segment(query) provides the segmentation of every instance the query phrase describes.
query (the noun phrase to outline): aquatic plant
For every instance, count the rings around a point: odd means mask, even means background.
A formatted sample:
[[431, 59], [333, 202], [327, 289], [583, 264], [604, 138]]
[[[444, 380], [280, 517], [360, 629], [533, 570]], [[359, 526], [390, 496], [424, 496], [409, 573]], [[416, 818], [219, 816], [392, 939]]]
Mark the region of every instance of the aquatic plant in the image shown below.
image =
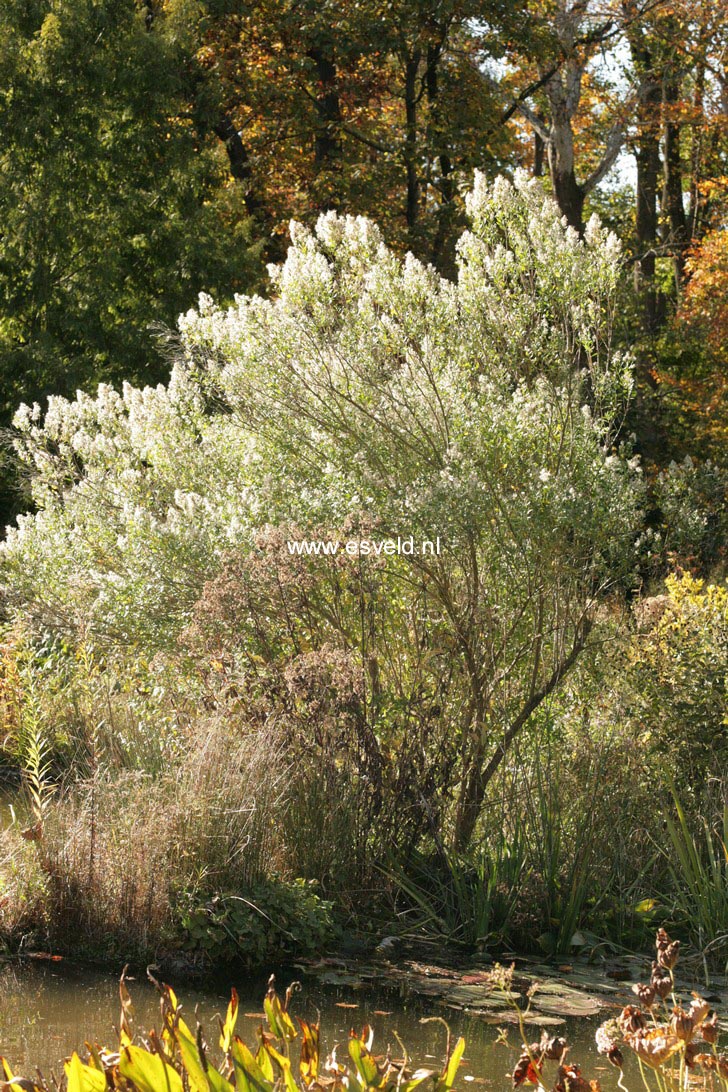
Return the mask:
[[[289, 1008], [297, 982], [289, 986], [281, 1002], [271, 975], [264, 1005], [267, 1026], [259, 1026], [255, 1054], [237, 1034], [238, 996], [234, 989], [224, 1020], [220, 1020], [218, 1065], [211, 1062], [211, 1045], [199, 1024], [194, 1034], [182, 1015], [182, 1009], [173, 990], [150, 976], [160, 994], [161, 1028], [141, 1035], [135, 1031], [133, 1005], [122, 974], [120, 985], [121, 1012], [118, 1048], [110, 1050], [97, 1044], [89, 1045], [85, 1061], [75, 1052], [64, 1064], [63, 1092], [105, 1092], [109, 1089], [137, 1092], [312, 1092], [323, 1089], [363, 1092], [376, 1089], [380, 1092], [411, 1092], [429, 1078], [434, 1092], [450, 1092], [466, 1045], [461, 1037], [453, 1045], [448, 1034], [444, 1066], [439, 1070], [420, 1068], [412, 1072], [404, 1046], [401, 1058], [393, 1058], [389, 1051], [382, 1057], [372, 1053], [373, 1031], [367, 1024], [358, 1035], [352, 1031], [348, 1040], [346, 1060], [339, 1056], [338, 1044], [325, 1060], [320, 1053], [319, 1023], [311, 1023], [297, 1016], [295, 1024]], [[15, 1077], [6, 1059], [0, 1058], [3, 1080], [0, 1085], [7, 1092], [57, 1092], [59, 1083], [38, 1073], [31, 1079]], [[298, 1059], [294, 1061], [294, 1045], [298, 1039]]]
[[701, 831], [694, 830], [677, 795], [673, 790], [675, 817], [668, 813], [665, 820], [668, 837], [667, 862], [674, 886], [675, 916], [683, 920], [690, 937], [694, 938], [706, 964], [709, 955], [717, 956], [723, 953], [725, 969], [728, 969], [728, 956], [726, 949], [728, 942], [728, 802], [724, 805], [720, 823], [713, 827], [703, 818]]
[[[597, 1051], [619, 1070], [618, 1087], [627, 1092], [624, 1076], [625, 1052], [636, 1059], [645, 1092], [676, 1092], [689, 1086], [714, 1090], [717, 1082], [728, 1090], [728, 1054], [718, 1052], [718, 1019], [706, 1000], [694, 992], [688, 1004], [677, 997], [673, 971], [679, 956], [681, 942], [672, 940], [662, 927], [656, 933], [656, 951], [649, 981], [635, 983], [631, 988], [640, 1004], [626, 1004], [616, 1018], [609, 1019], [598, 1027], [595, 1036]], [[558, 1064], [550, 1092], [600, 1092], [599, 1081], [585, 1079], [578, 1064], [568, 1060], [569, 1045], [563, 1037], [550, 1037], [544, 1032], [539, 1042], [527, 1044], [525, 1032], [526, 1018], [539, 983], [533, 983], [528, 992], [528, 1005], [524, 1011], [513, 1001], [524, 1042], [512, 1074], [513, 1089], [528, 1083], [546, 1090], [545, 1063], [550, 1061]], [[514, 967], [505, 968], [497, 966], [490, 976], [493, 984], [510, 998]]]
[[[406, 1049], [394, 1031], [401, 1056], [373, 1054], [373, 1030], [366, 1024], [359, 1034], [351, 1030], [345, 1051], [338, 1042], [326, 1057], [322, 1057], [319, 1025], [292, 1015], [292, 1000], [299, 983], [291, 983], [281, 1001], [271, 975], [263, 1006], [265, 1023], [260, 1023], [254, 1052], [236, 1033], [238, 994], [233, 990], [224, 1021], [218, 1017], [220, 1034], [217, 1048], [199, 1024], [192, 1033], [174, 991], [148, 973], [160, 996], [161, 1026], [144, 1034], [135, 1025], [134, 1010], [123, 973], [120, 984], [121, 1011], [118, 1044], [113, 1050], [87, 1042], [85, 1059], [75, 1052], [65, 1063], [63, 1080], [47, 1079], [37, 1070], [34, 1078], [15, 1077], [7, 1061], [0, 1056], [0, 1092], [212, 1092], [411, 1092], [419, 1086], [432, 1092], [451, 1092], [467, 1045], [462, 1037], [454, 1041], [447, 1024], [439, 1015], [420, 1022], [440, 1021], [448, 1031], [442, 1067], [412, 1069]], [[673, 973], [681, 948], [661, 927], [656, 934], [656, 950], [649, 981], [635, 983], [632, 988], [638, 1003], [625, 1005], [619, 1015], [600, 1025], [595, 1034], [597, 1052], [619, 1070], [618, 1088], [628, 1092], [624, 1079], [625, 1054], [636, 1058], [645, 1092], [678, 1092], [690, 1085], [702, 1092], [728, 1092], [728, 1054], [718, 1052], [718, 1020], [707, 1001], [694, 992], [689, 1003], [678, 999]], [[570, 1048], [566, 1038], [542, 1032], [539, 1042], [527, 1043], [526, 1024], [539, 983], [533, 982], [527, 992], [527, 1006], [522, 1010], [513, 989], [515, 968], [497, 965], [481, 975], [515, 1007], [523, 1045], [511, 1076], [513, 1089], [530, 1084], [545, 1092], [600, 1092], [599, 1081], [583, 1078], [580, 1065], [568, 1058]], [[555, 1065], [553, 1079], [545, 1077], [547, 1062]], [[501, 1028], [499, 1040], [505, 1042], [507, 1033]]]
[[[728, 1054], [719, 1053], [717, 1044], [718, 1034], [717, 1017], [706, 1000], [694, 992], [689, 1003], [682, 1003], [676, 995], [673, 971], [679, 957], [680, 941], [672, 940], [661, 927], [656, 934], [656, 957], [653, 961], [649, 983], [635, 983], [632, 987], [640, 1006], [626, 1005], [618, 1017], [601, 1024], [596, 1033], [597, 1050], [622, 1071], [623, 1063], [622, 1046], [626, 1047], [637, 1059], [643, 1084], [647, 1092], [670, 1092], [692, 1085], [714, 1088], [715, 1077], [725, 1090], [728, 1086]], [[620, 1087], [624, 1087], [620, 1073]]]

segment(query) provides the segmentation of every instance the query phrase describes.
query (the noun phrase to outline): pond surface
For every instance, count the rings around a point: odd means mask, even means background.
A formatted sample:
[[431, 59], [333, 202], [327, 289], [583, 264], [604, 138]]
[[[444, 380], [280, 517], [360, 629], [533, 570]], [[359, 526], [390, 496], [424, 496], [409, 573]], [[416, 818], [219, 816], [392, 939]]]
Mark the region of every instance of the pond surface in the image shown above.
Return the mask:
[[[510, 1073], [519, 1053], [520, 1037], [517, 1026], [508, 1028], [508, 1043], [498, 1042], [498, 1028], [479, 1017], [452, 1011], [423, 998], [403, 999], [392, 991], [324, 985], [307, 977], [295, 997], [292, 1011], [313, 1020], [320, 1010], [323, 1056], [338, 1042], [346, 1041], [349, 1030], [370, 1023], [374, 1030], [374, 1053], [384, 1052], [389, 1042], [396, 1057], [400, 1052], [392, 1032], [396, 1031], [416, 1064], [435, 1068], [441, 1064], [445, 1047], [445, 1028], [439, 1023], [420, 1024], [422, 1016], [445, 1016], [454, 1035], [465, 1035], [467, 1046], [457, 1085], [460, 1090], [481, 1085], [504, 1090], [511, 1088]], [[82, 1051], [85, 1039], [114, 1047], [119, 1016], [118, 977], [66, 963], [29, 962], [0, 964], [0, 1053], [6, 1057], [16, 1075], [30, 1075], [37, 1065], [44, 1073], [60, 1072], [60, 1061], [75, 1049]], [[549, 1027], [549, 1034], [565, 1034], [572, 1048], [568, 1059], [579, 1062], [586, 1078], [598, 1077], [606, 1092], [616, 1089], [616, 1071], [595, 1054], [594, 1031], [606, 1014], [597, 1017], [566, 1021], [558, 1028]], [[217, 1042], [215, 1014], [224, 1015], [232, 982], [215, 986], [178, 989], [189, 1022], [194, 1022], [195, 1005], [212, 1044]], [[235, 975], [234, 982], [240, 995], [239, 1034], [251, 1046], [261, 1017], [266, 981]], [[128, 983], [136, 1009], [137, 1028], [159, 1026], [159, 998], [151, 985], [140, 977]], [[529, 1038], [538, 1039], [538, 1028], [529, 1028]], [[287, 981], [282, 975], [278, 983], [282, 993]]]

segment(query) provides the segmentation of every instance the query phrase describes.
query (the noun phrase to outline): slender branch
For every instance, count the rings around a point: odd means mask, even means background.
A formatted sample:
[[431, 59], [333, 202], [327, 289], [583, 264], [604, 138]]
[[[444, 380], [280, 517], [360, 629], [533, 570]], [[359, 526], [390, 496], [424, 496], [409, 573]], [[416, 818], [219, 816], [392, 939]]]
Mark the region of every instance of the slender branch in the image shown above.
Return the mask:
[[551, 135], [548, 127], [532, 108], [523, 103], [518, 103], [517, 109], [526, 119], [534, 130], [547, 145], [551, 139]]
[[[523, 107], [524, 102], [543, 87], [559, 70], [563, 62], [563, 58], [549, 68], [539, 79], [534, 81], [521, 91], [511, 104], [501, 115], [498, 120], [499, 125], [505, 124], [513, 115], [516, 111], [524, 112]], [[492, 83], [496, 84], [495, 79]]]
[[570, 670], [583, 650], [594, 624], [593, 619], [588, 615], [583, 617], [577, 627], [572, 647], [568, 655], [556, 665], [552, 673], [540, 689], [533, 691], [518, 714], [508, 727], [498, 748], [481, 773], [481, 783], [486, 786], [497, 771], [509, 748], [511, 743], [524, 726], [532, 714]]
[[602, 180], [607, 174], [615, 162], [623, 146], [625, 139], [625, 134], [623, 124], [619, 122], [613, 126], [608, 137], [605, 152], [599, 165], [594, 171], [584, 182], [581, 187], [584, 194], [590, 193]]

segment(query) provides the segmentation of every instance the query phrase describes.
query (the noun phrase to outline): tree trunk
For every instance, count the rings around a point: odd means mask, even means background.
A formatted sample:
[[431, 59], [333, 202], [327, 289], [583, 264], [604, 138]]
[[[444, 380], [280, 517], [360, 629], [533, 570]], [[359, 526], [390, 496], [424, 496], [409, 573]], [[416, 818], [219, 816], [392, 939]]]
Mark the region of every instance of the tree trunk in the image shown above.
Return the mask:
[[576, 178], [572, 122], [572, 116], [578, 102], [578, 92], [581, 76], [580, 68], [574, 63], [566, 70], [566, 84], [560, 73], [551, 78], [546, 85], [550, 104], [550, 128], [548, 146], [548, 161], [553, 190], [558, 204], [568, 223], [581, 234], [583, 233], [583, 208], [585, 195]]
[[254, 215], [260, 210], [260, 205], [250, 185], [252, 173], [248, 153], [236, 128], [230, 116], [226, 114], [214, 127], [214, 132], [225, 145], [229, 161], [231, 175], [244, 186], [244, 202], [249, 215]]
[[663, 210], [669, 230], [668, 241], [674, 255], [674, 261], [676, 289], [679, 293], [683, 281], [685, 257], [685, 248], [687, 244], [687, 225], [683, 197], [683, 180], [680, 141], [680, 123], [676, 115], [680, 98], [681, 89], [679, 76], [673, 66], [666, 71], [663, 83], [663, 104], [665, 113], [664, 132], [664, 169]]
[[658, 188], [660, 172], [659, 133], [659, 114], [661, 95], [659, 83], [650, 74], [645, 74], [640, 81], [638, 109], [638, 132], [636, 154], [637, 174], [636, 225], [636, 242], [638, 257], [636, 272], [637, 287], [643, 303], [644, 326], [647, 332], [656, 332], [661, 320], [655, 283], [656, 253], [658, 238]]
[[497, 746], [489, 761], [485, 763], [485, 729], [486, 721], [481, 701], [476, 700], [475, 705], [482, 712], [475, 718], [473, 747], [463, 774], [456, 815], [453, 847], [456, 852], [464, 852], [471, 842], [483, 805], [488, 785], [498, 771], [512, 744], [535, 711], [559, 684], [572, 668], [585, 646], [593, 626], [593, 620], [586, 614], [576, 626], [572, 646], [568, 654], [556, 664], [551, 674], [540, 687], [533, 689], [512, 721], [507, 725]]
[[426, 78], [425, 79], [430, 116], [429, 124], [430, 132], [428, 143], [436, 149], [435, 154], [439, 171], [439, 180], [436, 186], [439, 197], [439, 203], [436, 215], [436, 230], [431, 249], [431, 262], [446, 276], [455, 277], [454, 253], [449, 253], [453, 248], [448, 246], [452, 238], [455, 209], [455, 198], [456, 192], [453, 177], [453, 165], [447, 150], [443, 145], [443, 140], [440, 128], [439, 91], [438, 70], [447, 32], [443, 31], [441, 39], [437, 42], [428, 44]]
[[702, 171], [703, 133], [705, 122], [705, 104], [706, 64], [705, 55], [700, 55], [694, 78], [692, 136], [690, 191], [690, 218], [688, 228], [689, 241], [699, 238], [701, 234], [702, 197], [701, 192]]
[[323, 212], [340, 204], [342, 146], [340, 132], [342, 118], [337, 83], [337, 67], [332, 51], [325, 51], [321, 48], [312, 48], [307, 54], [316, 64], [317, 84], [316, 108], [317, 118], [314, 146], [314, 170], [316, 178], [315, 187], [318, 208]]
[[551, 177], [555, 195], [558, 205], [568, 222], [581, 236], [584, 227], [583, 218], [584, 193], [576, 180], [573, 169], [561, 168], [558, 163], [551, 162]]
[[544, 172], [544, 161], [545, 143], [539, 133], [534, 131], [534, 177], [542, 177]]
[[410, 247], [414, 252], [417, 248], [417, 234], [420, 192], [419, 172], [417, 162], [417, 91], [416, 82], [421, 59], [421, 52], [416, 50], [406, 58], [405, 67], [405, 131], [404, 154], [406, 173], [406, 218]]

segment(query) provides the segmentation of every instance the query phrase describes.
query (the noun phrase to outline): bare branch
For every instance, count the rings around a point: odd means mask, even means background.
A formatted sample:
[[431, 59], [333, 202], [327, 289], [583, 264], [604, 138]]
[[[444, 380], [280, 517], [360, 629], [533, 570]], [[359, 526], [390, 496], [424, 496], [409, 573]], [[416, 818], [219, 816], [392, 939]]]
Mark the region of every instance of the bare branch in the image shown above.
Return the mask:
[[608, 137], [605, 151], [600, 163], [593, 173], [585, 180], [581, 187], [584, 194], [590, 193], [602, 180], [607, 174], [615, 162], [624, 144], [625, 136], [623, 124], [619, 122], [613, 126]]
[[524, 103], [522, 102], [517, 105], [516, 109], [522, 114], [545, 143], [549, 142], [551, 138], [551, 134], [548, 127], [535, 111]]

